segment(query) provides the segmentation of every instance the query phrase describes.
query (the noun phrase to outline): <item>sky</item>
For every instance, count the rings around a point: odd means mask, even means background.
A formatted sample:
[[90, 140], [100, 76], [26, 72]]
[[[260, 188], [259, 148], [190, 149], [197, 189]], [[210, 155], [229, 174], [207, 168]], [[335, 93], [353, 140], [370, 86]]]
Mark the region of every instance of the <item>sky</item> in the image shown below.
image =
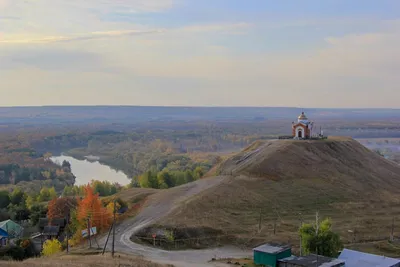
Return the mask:
[[0, 0], [0, 106], [81, 105], [241, 106], [339, 107], [400, 108], [400, 0], [307, 0], [297, 1], [249, 0]]

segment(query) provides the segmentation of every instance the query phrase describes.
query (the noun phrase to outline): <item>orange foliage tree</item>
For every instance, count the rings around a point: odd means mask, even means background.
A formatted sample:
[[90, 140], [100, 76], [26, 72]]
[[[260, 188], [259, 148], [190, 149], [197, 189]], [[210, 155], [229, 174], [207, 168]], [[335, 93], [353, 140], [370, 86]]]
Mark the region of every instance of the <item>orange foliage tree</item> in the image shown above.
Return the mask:
[[78, 223], [77, 230], [75, 237], [80, 239], [82, 229], [87, 229], [87, 223], [89, 219], [91, 227], [96, 227], [98, 232], [101, 232], [107, 229], [111, 224], [112, 214], [107, 208], [103, 206], [98, 194], [95, 194], [92, 186], [88, 184], [88, 185], [84, 187], [85, 194], [84, 198], [78, 200], [76, 213], [77, 223]]
[[48, 211], [47, 216], [51, 225], [52, 220], [58, 218], [63, 218], [67, 219], [70, 214], [70, 211], [76, 208], [77, 204], [77, 200], [74, 198], [62, 197], [64, 198], [55, 198], [49, 202], [48, 207]]

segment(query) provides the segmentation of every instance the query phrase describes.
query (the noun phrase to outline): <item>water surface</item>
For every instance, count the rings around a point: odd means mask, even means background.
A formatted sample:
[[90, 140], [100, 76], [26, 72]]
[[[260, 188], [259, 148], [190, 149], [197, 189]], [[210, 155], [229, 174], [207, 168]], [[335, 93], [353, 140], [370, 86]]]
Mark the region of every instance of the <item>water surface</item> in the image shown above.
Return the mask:
[[62, 155], [60, 156], [56, 156], [49, 158], [54, 162], [61, 165], [64, 160], [68, 161], [71, 165], [71, 169], [72, 173], [76, 176], [75, 185], [81, 185], [85, 184], [90, 183], [91, 180], [108, 181], [112, 183], [116, 182], [122, 185], [127, 185], [131, 181], [123, 172], [115, 170], [106, 165], [101, 164], [97, 161], [79, 160], [69, 156]]

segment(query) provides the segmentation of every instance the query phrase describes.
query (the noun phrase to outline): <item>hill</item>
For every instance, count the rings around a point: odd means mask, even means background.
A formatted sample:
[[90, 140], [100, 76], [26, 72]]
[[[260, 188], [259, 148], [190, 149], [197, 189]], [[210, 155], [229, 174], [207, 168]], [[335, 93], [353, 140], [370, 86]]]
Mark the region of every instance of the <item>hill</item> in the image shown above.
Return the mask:
[[[297, 231], [301, 222], [315, 222], [315, 213], [319, 210], [320, 218], [331, 217], [335, 227], [340, 233], [345, 242], [361, 242], [388, 238], [392, 227], [392, 219], [400, 215], [400, 166], [369, 150], [351, 138], [332, 138], [327, 140], [313, 141], [278, 140], [274, 141], [258, 141], [246, 149], [221, 163], [219, 170], [220, 175], [227, 177], [219, 183], [186, 200], [180, 209], [176, 209], [165, 218], [159, 226], [169, 229], [179, 228], [216, 230], [221, 236], [229, 236], [230, 243], [234, 239], [239, 245], [250, 246], [267, 240], [299, 244]], [[216, 238], [213, 243], [223, 242], [223, 239]], [[395, 235], [399, 227], [395, 227]]]

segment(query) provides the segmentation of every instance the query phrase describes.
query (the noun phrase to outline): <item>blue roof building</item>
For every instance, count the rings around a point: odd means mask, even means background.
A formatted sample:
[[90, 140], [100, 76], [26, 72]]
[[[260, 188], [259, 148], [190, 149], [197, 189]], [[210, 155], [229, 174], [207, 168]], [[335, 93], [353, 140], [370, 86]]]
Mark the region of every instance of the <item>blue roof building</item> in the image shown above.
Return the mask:
[[338, 259], [345, 261], [345, 267], [400, 267], [400, 260], [383, 256], [375, 255], [347, 249], [344, 249], [341, 253]]

